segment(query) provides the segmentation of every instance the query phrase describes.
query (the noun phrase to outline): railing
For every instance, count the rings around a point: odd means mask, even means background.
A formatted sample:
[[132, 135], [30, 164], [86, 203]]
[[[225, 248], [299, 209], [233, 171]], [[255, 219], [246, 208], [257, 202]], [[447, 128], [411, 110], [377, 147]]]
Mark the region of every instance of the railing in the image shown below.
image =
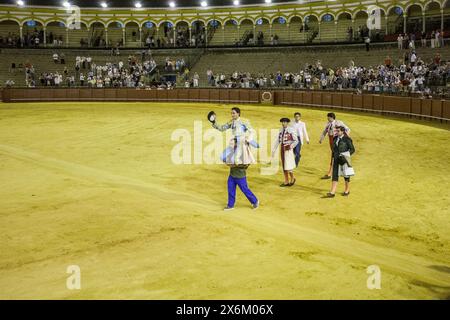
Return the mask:
[[111, 101], [182, 102], [206, 102], [211, 103], [256, 104], [260, 103], [291, 106], [304, 106], [308, 107], [377, 113], [384, 115], [392, 115], [418, 119], [436, 120], [448, 123], [450, 122], [450, 100], [434, 99], [425, 99], [413, 97], [400, 97], [372, 94], [355, 94], [344, 92], [331, 92], [288, 90], [229, 89], [199, 89], [195, 88], [163, 90], [153, 89], [116, 88], [104, 89], [74, 88], [62, 89], [31, 89], [11, 88], [0, 91], [0, 96], [4, 102], [56, 101]]

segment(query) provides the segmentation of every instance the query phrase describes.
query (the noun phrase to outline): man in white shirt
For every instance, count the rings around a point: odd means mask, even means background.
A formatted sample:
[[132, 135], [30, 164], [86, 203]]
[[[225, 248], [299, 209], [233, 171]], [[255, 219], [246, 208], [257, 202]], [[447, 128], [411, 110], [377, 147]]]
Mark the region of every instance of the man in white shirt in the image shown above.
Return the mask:
[[403, 49], [403, 38], [401, 34], [400, 33], [397, 39], [398, 45], [398, 49], [401, 50]]
[[410, 57], [410, 61], [412, 66], [414, 66], [416, 62], [417, 58], [417, 56], [415, 52], [413, 51]]
[[297, 135], [299, 142], [294, 149], [294, 151], [296, 167], [298, 167], [299, 162], [301, 157], [301, 148], [304, 143], [305, 140], [308, 145], [309, 143], [309, 137], [306, 129], [306, 125], [303, 121], [299, 120], [301, 119], [301, 114], [297, 111], [294, 115], [294, 120], [292, 124], [292, 127]]

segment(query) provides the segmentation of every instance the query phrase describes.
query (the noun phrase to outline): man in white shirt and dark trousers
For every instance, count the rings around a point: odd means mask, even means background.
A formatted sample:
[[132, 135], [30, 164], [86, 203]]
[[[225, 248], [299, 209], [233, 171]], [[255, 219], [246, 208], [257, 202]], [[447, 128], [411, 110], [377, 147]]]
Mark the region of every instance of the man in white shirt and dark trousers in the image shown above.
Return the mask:
[[306, 125], [303, 121], [299, 120], [301, 119], [301, 114], [297, 111], [294, 115], [294, 121], [292, 124], [292, 126], [298, 136], [299, 142], [295, 148], [294, 147], [294, 151], [296, 167], [298, 167], [299, 162], [301, 157], [301, 148], [304, 143], [305, 140], [308, 145], [309, 143], [309, 137], [306, 129]]

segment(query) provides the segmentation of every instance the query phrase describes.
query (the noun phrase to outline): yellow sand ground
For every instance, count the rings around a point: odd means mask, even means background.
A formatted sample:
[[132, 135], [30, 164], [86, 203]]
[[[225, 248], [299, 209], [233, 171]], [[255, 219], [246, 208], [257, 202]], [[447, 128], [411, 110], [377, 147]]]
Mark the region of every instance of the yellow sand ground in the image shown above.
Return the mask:
[[[243, 116], [250, 119], [255, 128], [279, 128], [279, 118], [300, 110], [308, 126], [312, 144], [304, 146], [301, 167], [296, 171], [298, 184], [291, 188], [280, 188], [281, 174], [266, 176], [260, 174], [260, 164], [248, 169], [249, 185], [261, 201], [261, 208], [252, 212], [246, 198], [238, 192], [237, 209], [225, 214], [227, 167], [223, 165], [173, 165], [170, 156], [175, 142], [170, 140], [174, 128], [185, 128], [192, 132], [194, 120], [203, 121], [203, 129], [211, 128], [205, 117], [209, 110], [215, 110], [222, 122], [228, 119], [230, 106], [202, 104], [133, 103], [25, 103], [0, 105], [0, 299], [27, 299], [135, 298], [152, 299], [450, 299], [450, 181], [449, 177], [450, 133], [447, 126], [363, 114], [336, 112], [350, 126], [357, 151], [354, 158], [355, 175], [350, 198], [321, 199], [328, 190], [330, 181], [319, 180], [328, 167], [329, 148], [326, 143], [319, 145], [318, 138], [326, 120], [326, 110], [254, 106], [242, 106]], [[81, 290], [66, 289], [67, 268], [70, 264], [81, 267]], [[368, 290], [366, 267], [377, 264], [381, 270], [381, 289]]]

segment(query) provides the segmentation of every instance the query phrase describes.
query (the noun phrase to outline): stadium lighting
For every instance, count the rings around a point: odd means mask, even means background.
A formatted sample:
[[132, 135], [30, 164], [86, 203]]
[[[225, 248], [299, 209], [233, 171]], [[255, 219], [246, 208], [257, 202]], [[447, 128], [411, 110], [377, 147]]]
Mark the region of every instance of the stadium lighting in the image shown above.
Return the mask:
[[63, 5], [65, 8], [69, 8], [71, 5], [68, 1], [64, 1], [63, 4]]
[[272, 0], [265, 0], [265, 3], [268, 4], [272, 3]]
[[202, 7], [207, 7], [208, 5], [209, 4], [205, 1], [202, 1], [201, 4]]
[[101, 4], [101, 7], [106, 8], [108, 7], [108, 4], [105, 2], [101, 2], [100, 6]]
[[135, 5], [136, 8], [141, 8], [142, 6], [143, 5], [139, 2], [136, 2]]
[[240, 4], [240, 1], [238, 0], [234, 0], [233, 3], [236, 7], [237, 6]]
[[176, 7], [176, 3], [172, 1], [169, 3], [170, 8], [171, 7], [172, 8]]
[[23, 2], [25, 1], [19, 0], [16, 2], [18, 6], [24, 6], [25, 3]]

